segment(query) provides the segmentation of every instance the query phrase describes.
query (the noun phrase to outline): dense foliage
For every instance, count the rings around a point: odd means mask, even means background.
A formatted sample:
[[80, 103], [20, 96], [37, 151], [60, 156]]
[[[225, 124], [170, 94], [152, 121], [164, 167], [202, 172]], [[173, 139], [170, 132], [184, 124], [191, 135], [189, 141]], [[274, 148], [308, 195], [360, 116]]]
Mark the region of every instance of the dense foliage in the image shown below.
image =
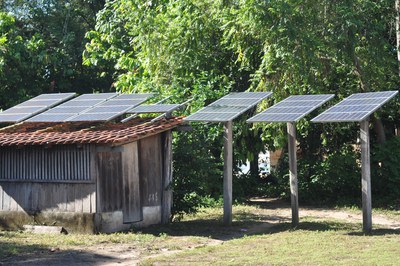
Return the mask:
[[[0, 2], [3, 11], [0, 17], [0, 103], [5, 107], [23, 98], [45, 91], [91, 90], [104, 91], [109, 89], [124, 92], [156, 92], [163, 98], [173, 95], [170, 101], [181, 102], [193, 97], [191, 104], [181, 114], [189, 114], [230, 91], [274, 91], [274, 97], [262, 104], [263, 108], [292, 94], [332, 93], [336, 95], [333, 102], [338, 101], [352, 93], [398, 89], [400, 84], [396, 42], [396, 14], [392, 0], [321, 1], [301, 0], [239, 0], [235, 1], [211, 0], [162, 0], [146, 1], [140, 0], [74, 1], [40, 0], [34, 1], [5, 1]], [[299, 147], [300, 199], [318, 201], [322, 199], [331, 201], [359, 199], [359, 168], [358, 147], [356, 143], [358, 128], [356, 124], [312, 124], [305, 119], [297, 124]], [[199, 205], [221, 196], [222, 180], [222, 125], [193, 124], [193, 132], [175, 132], [174, 148], [175, 166], [175, 209], [177, 213], [194, 210]], [[284, 124], [262, 124], [250, 127], [242, 120], [235, 122], [235, 165], [250, 159], [252, 171], [247, 175], [236, 175], [234, 182], [234, 197], [261, 195], [288, 195], [287, 164], [284, 157], [271, 183], [258, 178], [257, 154], [264, 149], [273, 150], [286, 147], [286, 130]], [[400, 127], [399, 101], [395, 100], [371, 119], [373, 151], [374, 194], [379, 195], [390, 193], [394, 198], [400, 195], [394, 187], [400, 180], [396, 157], [385, 157], [397, 148], [399, 138], [394, 138], [394, 129]], [[244, 116], [249, 116], [257, 110], [252, 110]]]
[[62, 92], [75, 91], [79, 93], [97, 90], [110, 90], [111, 80], [98, 81], [95, 70], [82, 66], [82, 53], [86, 44], [85, 36], [86, 32], [94, 28], [97, 11], [103, 7], [103, 1], [78, 1], [74, 0], [68, 1], [49, 0], [45, 1], [40, 0], [26, 1], [13, 1], [1, 0], [0, 6], [0, 108], [6, 108], [16, 103], [41, 93], [50, 92]]
[[[275, 102], [291, 94], [320, 93], [334, 93], [337, 101], [354, 92], [360, 92], [398, 89], [399, 84], [394, 27], [394, 9], [392, 1], [343, 1], [339, 3], [328, 1], [292, 1], [288, 0], [270, 1], [245, 0], [239, 1], [151, 1], [125, 0], [107, 2], [105, 7], [99, 14], [95, 31], [87, 33], [90, 40], [85, 53], [86, 64], [101, 67], [113, 64], [116, 89], [123, 91], [156, 91], [163, 95], [175, 95], [177, 100], [195, 97], [193, 104], [186, 110], [190, 113], [229, 91], [273, 91]], [[313, 125], [303, 120], [298, 126], [301, 157], [299, 162], [300, 174], [300, 192], [304, 199], [319, 199], [359, 198], [359, 170], [356, 153], [357, 126], [353, 124]], [[193, 132], [177, 134], [175, 142], [176, 192], [176, 202], [180, 204], [187, 203], [191, 206], [199, 201], [199, 196], [219, 196], [221, 192], [221, 127], [207, 125], [203, 126], [194, 126]], [[268, 124], [255, 127], [251, 130], [240, 121], [235, 128], [235, 157], [237, 162], [257, 158], [257, 153], [264, 148], [273, 149], [286, 146], [285, 125]], [[383, 142], [388, 137], [392, 137], [399, 117], [398, 102], [390, 105], [387, 109], [372, 120], [375, 141]], [[236, 177], [234, 190], [236, 195], [245, 196], [265, 193], [267, 186], [255, 175]], [[276, 173], [281, 195], [287, 190], [287, 169], [284, 162]], [[256, 141], [261, 134], [263, 144]]]

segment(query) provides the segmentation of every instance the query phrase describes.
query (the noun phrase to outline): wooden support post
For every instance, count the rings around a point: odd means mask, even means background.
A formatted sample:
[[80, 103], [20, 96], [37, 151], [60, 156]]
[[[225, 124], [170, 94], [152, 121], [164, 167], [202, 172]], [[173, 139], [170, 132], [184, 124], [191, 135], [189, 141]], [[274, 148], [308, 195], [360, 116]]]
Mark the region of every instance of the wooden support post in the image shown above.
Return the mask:
[[297, 148], [296, 143], [296, 127], [294, 122], [287, 122], [288, 142], [289, 163], [290, 179], [291, 200], [292, 218], [292, 225], [297, 226], [299, 222], [299, 216], [298, 195], [298, 191], [297, 168], [297, 159], [296, 152]]
[[229, 226], [232, 222], [232, 169], [233, 153], [232, 144], [233, 140], [232, 135], [232, 121], [224, 122], [224, 175], [223, 186], [224, 192], [223, 196], [224, 202], [224, 210], [223, 221], [225, 225]]
[[372, 229], [372, 221], [371, 186], [370, 161], [369, 124], [369, 119], [361, 121], [360, 126], [361, 155], [362, 187], [362, 197], [363, 219], [363, 231], [368, 234]]

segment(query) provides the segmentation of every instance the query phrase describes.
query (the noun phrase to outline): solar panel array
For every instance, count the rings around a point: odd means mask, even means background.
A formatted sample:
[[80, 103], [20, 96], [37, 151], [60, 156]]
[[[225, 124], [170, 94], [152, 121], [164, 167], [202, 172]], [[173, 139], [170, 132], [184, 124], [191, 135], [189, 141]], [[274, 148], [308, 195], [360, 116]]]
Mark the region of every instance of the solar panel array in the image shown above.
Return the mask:
[[294, 95], [289, 97], [258, 114], [247, 120], [247, 122], [253, 123], [256, 122], [295, 122], [302, 118], [335, 96], [332, 94], [323, 94], [319, 95]]
[[313, 122], [358, 122], [366, 119], [371, 114], [396, 95], [399, 91], [382, 91], [384, 92], [379, 92], [359, 93], [353, 94], [330, 108], [311, 120]]
[[80, 114], [69, 119], [66, 121], [109, 121], [128, 112], [132, 108], [139, 105], [153, 95], [148, 93], [144, 93], [142, 94], [124, 94], [100, 103], [96, 105], [92, 108], [90, 108], [80, 113]]
[[117, 96], [117, 93], [100, 93], [98, 94], [84, 94], [77, 97], [69, 101], [55, 107], [47, 111], [33, 117], [27, 120], [29, 122], [64, 122], [78, 115], [88, 109], [98, 104]]
[[0, 113], [0, 122], [9, 123], [15, 123], [23, 121], [44, 111], [65, 101], [74, 97], [76, 93], [59, 93], [55, 94], [42, 94], [29, 100], [15, 106], [4, 111]]
[[270, 92], [242, 92], [240, 93], [231, 93], [223, 97], [209, 105], [203, 108], [197, 112], [189, 116], [184, 119], [186, 121], [193, 121], [216, 122], [224, 122], [231, 121], [249, 109], [255, 106], [261, 101], [266, 98], [273, 94]]

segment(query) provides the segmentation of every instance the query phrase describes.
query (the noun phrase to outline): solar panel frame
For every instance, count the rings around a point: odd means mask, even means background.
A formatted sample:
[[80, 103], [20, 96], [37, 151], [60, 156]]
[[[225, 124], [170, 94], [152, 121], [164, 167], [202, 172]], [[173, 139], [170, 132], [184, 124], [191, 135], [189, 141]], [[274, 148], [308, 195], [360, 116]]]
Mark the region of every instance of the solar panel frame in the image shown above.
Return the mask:
[[255, 106], [261, 101], [267, 98], [272, 95], [272, 92], [242, 92], [240, 93], [231, 93], [219, 99], [207, 106], [201, 109], [195, 113], [190, 115], [184, 119], [184, 121], [199, 122], [226, 122], [231, 121], [239, 116], [251, 108]]
[[326, 110], [322, 113], [311, 120], [311, 122], [317, 123], [340, 122], [359, 122], [367, 119], [370, 115], [376, 111], [381, 107], [387, 102], [398, 94], [398, 91], [385, 91], [381, 92], [357, 93], [351, 95], [335, 105]]
[[50, 108], [58, 105], [72, 98], [77, 94], [73, 93], [55, 93], [53, 94], [42, 94], [8, 109], [0, 113], [0, 122], [7, 123], [16, 123], [24, 121], [32, 117], [45, 111]]
[[319, 94], [317, 95], [293, 95], [289, 97], [259, 113], [247, 120], [248, 123], [265, 122], [296, 122], [310, 113], [334, 97], [334, 94]]

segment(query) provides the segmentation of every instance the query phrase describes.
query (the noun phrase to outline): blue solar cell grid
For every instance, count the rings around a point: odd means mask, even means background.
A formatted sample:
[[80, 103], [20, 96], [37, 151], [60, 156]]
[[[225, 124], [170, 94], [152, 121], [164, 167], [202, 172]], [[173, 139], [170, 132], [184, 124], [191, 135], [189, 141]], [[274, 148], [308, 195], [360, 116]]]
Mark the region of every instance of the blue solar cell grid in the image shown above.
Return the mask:
[[0, 122], [14, 123], [23, 121], [31, 117], [43, 112], [48, 109], [61, 103], [75, 96], [75, 93], [57, 93], [53, 94], [42, 94], [20, 104], [19, 104], [0, 113]]
[[256, 105], [261, 101], [266, 98], [273, 94], [270, 92], [244, 92], [240, 93], [231, 93], [225, 96], [214, 102], [208, 106], [203, 108], [195, 113], [189, 116], [184, 119], [186, 121], [192, 121], [215, 122], [224, 122], [231, 121], [248, 110]]
[[335, 96], [332, 94], [321, 94], [319, 95], [297, 95], [291, 96], [276, 104], [271, 107], [247, 120], [247, 122], [253, 123], [256, 122], [295, 122], [302, 118]]
[[128, 111], [127, 113], [166, 113], [174, 111], [176, 109], [182, 105], [179, 104], [154, 104], [150, 105], [141, 105], [134, 108]]
[[71, 118], [88, 109], [93, 107], [100, 103], [112, 98], [116, 97], [118, 95], [115, 93], [102, 93], [98, 94], [84, 94], [77, 97], [71, 100], [57, 106], [47, 111], [37, 115], [27, 120], [29, 122], [64, 122]]
[[109, 99], [98, 104], [82, 112], [77, 115], [67, 119], [67, 121], [108, 121], [113, 119], [126, 113], [131, 109], [139, 105], [145, 101], [153, 94], [125, 94]]
[[357, 122], [362, 121], [366, 119], [374, 112], [398, 93], [398, 91], [382, 91], [384, 92], [379, 92], [359, 93], [353, 94], [325, 111], [310, 121], [315, 122]]

